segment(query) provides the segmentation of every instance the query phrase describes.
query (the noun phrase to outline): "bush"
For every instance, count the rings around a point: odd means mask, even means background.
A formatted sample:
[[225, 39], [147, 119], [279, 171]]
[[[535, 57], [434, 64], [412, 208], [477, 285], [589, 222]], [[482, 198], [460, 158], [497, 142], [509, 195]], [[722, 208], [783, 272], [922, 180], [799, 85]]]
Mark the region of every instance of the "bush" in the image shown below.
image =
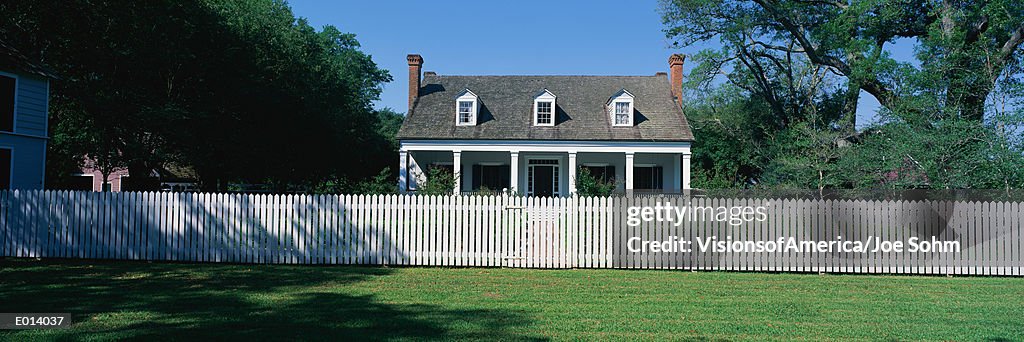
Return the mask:
[[576, 178], [577, 195], [584, 196], [609, 196], [613, 194], [617, 187], [617, 184], [614, 179], [604, 180], [598, 178], [590, 174], [589, 170], [585, 168], [580, 168], [577, 173]]
[[453, 194], [455, 185], [458, 180], [458, 176], [446, 169], [440, 168], [432, 168], [427, 171], [425, 184], [421, 184], [417, 192], [418, 194], [427, 195], [449, 195]]
[[383, 168], [378, 174], [371, 178], [360, 181], [354, 184], [351, 189], [354, 194], [393, 194], [397, 192], [397, 182], [393, 176], [390, 168]]
[[318, 194], [365, 194], [369, 195], [380, 194], [393, 194], [397, 192], [397, 182], [390, 168], [384, 168], [376, 175], [370, 178], [361, 180], [354, 182], [344, 177], [331, 176], [312, 185], [309, 191]]

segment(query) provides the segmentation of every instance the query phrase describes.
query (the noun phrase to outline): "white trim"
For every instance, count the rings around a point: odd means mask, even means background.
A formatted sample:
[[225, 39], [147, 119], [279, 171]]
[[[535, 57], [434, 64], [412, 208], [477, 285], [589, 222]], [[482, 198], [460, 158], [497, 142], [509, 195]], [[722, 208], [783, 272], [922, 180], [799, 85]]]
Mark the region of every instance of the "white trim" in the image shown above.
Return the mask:
[[[527, 157], [526, 156], [527, 164], [528, 166], [532, 161], [539, 160], [549, 161], [552, 160], [559, 160], [559, 163], [561, 163], [561, 156], [556, 154], [553, 154], [549, 155], [531, 155]], [[538, 165], [553, 165], [551, 164], [535, 164]]]
[[[478, 122], [478, 116], [480, 104], [478, 96], [473, 92], [467, 88], [461, 92], [456, 98], [455, 105], [455, 118], [456, 126], [475, 126]], [[471, 102], [471, 116], [469, 122], [461, 122], [461, 117], [460, 106], [462, 102]]]
[[[533, 106], [532, 110], [533, 114], [533, 125], [536, 126], [548, 126], [546, 127], [554, 126], [557, 119], [557, 96], [545, 88], [541, 92], [534, 96]], [[551, 106], [551, 117], [549, 123], [539, 123], [539, 114], [538, 107], [541, 102], [550, 102]]]
[[571, 195], [575, 195], [577, 192], [576, 180], [577, 166], [578, 162], [577, 155], [578, 153], [574, 151], [571, 151], [567, 153], [568, 155], [568, 168], [567, 173], [568, 177], [568, 193]]
[[408, 162], [409, 152], [404, 149], [399, 150], [399, 168], [398, 187], [399, 193], [404, 193], [409, 190], [408, 185], [409, 185], [408, 178]]
[[519, 194], [520, 184], [519, 185], [520, 179], [519, 177], [520, 173], [520, 165], [519, 161], [520, 156], [518, 150], [508, 151], [510, 158], [510, 185], [511, 189], [514, 193]]
[[118, 184], [118, 188], [117, 192], [123, 192], [124, 190], [124, 177], [127, 175], [122, 174], [118, 174], [117, 177]]
[[[96, 192], [95, 187], [95, 178], [96, 178], [95, 174], [79, 173], [77, 174], [73, 174], [70, 176], [75, 177], [88, 177], [90, 178], [89, 185], [89, 191], [91, 191]], [[99, 190], [102, 190], [102, 186], [101, 189]]]
[[[634, 103], [635, 96], [625, 89], [622, 89], [611, 96], [606, 103], [608, 109], [610, 122], [613, 127], [633, 127], [635, 122], [634, 115], [635, 110]], [[616, 121], [616, 107], [618, 103], [623, 103], [627, 104], [628, 123], [618, 124]]]
[[[656, 164], [634, 164], [632, 168], [661, 168], [661, 185], [662, 185], [660, 190], [666, 190], [665, 183], [665, 166]], [[635, 190], [635, 178], [631, 183]], [[650, 190], [652, 189], [646, 188], [640, 188], [646, 190]]]
[[16, 74], [0, 71], [0, 76], [4, 76], [13, 78], [15, 82], [14, 83], [13, 106], [12, 113], [12, 131], [4, 131], [0, 130], [0, 132], [5, 133], [12, 133], [18, 132], [18, 125], [19, 99], [20, 85], [20, 76]]
[[[612, 126], [617, 127], [632, 127], [634, 119], [633, 116], [633, 102], [631, 101], [618, 100], [613, 102], [612, 111]], [[625, 104], [627, 108], [627, 123], [618, 123], [617, 118], [618, 114], [617, 109], [619, 103]]]
[[681, 156], [682, 162], [682, 190], [691, 190], [691, 153], [686, 153]]
[[635, 95], [634, 95], [630, 92], [624, 88], [621, 88], [621, 89], [613, 94], [606, 103], [606, 105], [611, 103], [614, 99], [624, 96], [628, 96], [630, 98], [635, 98]]
[[[71, 176], [74, 177], [89, 177], [89, 190], [91, 191], [95, 191], [96, 174], [94, 173], [72, 173]], [[99, 189], [103, 189], [101, 185]]]
[[587, 167], [605, 167], [610, 166], [613, 164], [609, 163], [583, 163], [580, 165]]
[[643, 153], [673, 153], [690, 154], [691, 142], [685, 141], [666, 141], [662, 142], [642, 141], [567, 141], [545, 140], [400, 140], [401, 149], [411, 151], [450, 151], [457, 150], [471, 152], [509, 152], [516, 151], [522, 153], [538, 152], [561, 153], [567, 153], [573, 151], [580, 153], [624, 153], [628, 152]]
[[[552, 197], [559, 197], [563, 196], [561, 189], [562, 185], [560, 179], [564, 165], [561, 156], [553, 156], [533, 155], [525, 158], [526, 160], [526, 165], [527, 179], [528, 181], [531, 168], [538, 166], [554, 166], [558, 168], [554, 171], [552, 185]], [[554, 160], [558, 162], [555, 164], [543, 164], [531, 165], [531, 161], [535, 160]], [[526, 195], [534, 196], [534, 192], [531, 184], [527, 181], [526, 190]]]
[[634, 158], [635, 156], [633, 152], [624, 152], [625, 162], [625, 190], [628, 192], [634, 190]]
[[461, 167], [462, 167], [462, 150], [452, 150], [453, 160], [453, 174], [455, 178], [455, 183], [454, 194], [461, 194], [462, 189], [462, 185], [463, 179]]
[[94, 192], [96, 191], [94, 187], [95, 185], [95, 178], [96, 178], [95, 174], [78, 173], [76, 174], [71, 174], [72, 177], [88, 177], [90, 178], [89, 185], [89, 191], [93, 191]]

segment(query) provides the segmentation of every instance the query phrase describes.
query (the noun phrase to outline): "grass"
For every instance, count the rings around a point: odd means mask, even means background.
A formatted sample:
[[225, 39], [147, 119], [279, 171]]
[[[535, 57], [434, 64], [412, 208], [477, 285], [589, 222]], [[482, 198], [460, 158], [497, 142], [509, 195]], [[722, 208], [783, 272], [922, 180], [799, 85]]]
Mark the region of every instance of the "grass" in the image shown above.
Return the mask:
[[75, 323], [69, 330], [0, 330], [0, 340], [220, 339], [472, 339], [499, 340], [585, 339], [800, 340], [1024, 340], [1024, 279], [1013, 278], [829, 275], [607, 270], [566, 270], [403, 268], [189, 264], [91, 261], [0, 259], [0, 312], [72, 312]]

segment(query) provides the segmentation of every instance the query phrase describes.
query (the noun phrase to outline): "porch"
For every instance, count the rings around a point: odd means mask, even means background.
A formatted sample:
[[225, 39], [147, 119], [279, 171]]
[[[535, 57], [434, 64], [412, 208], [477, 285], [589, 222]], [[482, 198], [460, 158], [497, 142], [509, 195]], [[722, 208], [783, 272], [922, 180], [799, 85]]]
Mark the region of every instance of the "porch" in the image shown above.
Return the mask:
[[508, 192], [530, 196], [570, 196], [576, 193], [576, 176], [579, 170], [585, 168], [596, 178], [616, 183], [616, 192], [677, 193], [690, 188], [690, 147], [688, 142], [639, 142], [477, 141], [441, 142], [434, 141], [403, 141], [400, 148], [399, 187], [401, 192], [416, 192], [426, 181], [430, 168], [444, 168], [457, 177], [454, 193]]

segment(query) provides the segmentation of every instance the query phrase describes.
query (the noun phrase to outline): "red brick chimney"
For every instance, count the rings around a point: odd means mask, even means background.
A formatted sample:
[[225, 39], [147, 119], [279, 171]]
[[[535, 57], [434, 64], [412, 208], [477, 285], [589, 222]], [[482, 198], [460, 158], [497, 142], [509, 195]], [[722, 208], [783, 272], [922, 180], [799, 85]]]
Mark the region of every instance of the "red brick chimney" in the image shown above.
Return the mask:
[[681, 106], [681, 97], [683, 74], [683, 66], [686, 56], [682, 54], [674, 54], [669, 57], [670, 73], [670, 78], [673, 97], [677, 104]]
[[413, 108], [414, 102], [418, 96], [418, 92], [420, 87], [421, 77], [421, 73], [423, 62], [423, 58], [417, 54], [409, 54], [407, 57], [409, 68], [409, 82], [408, 105], [408, 110], [407, 115], [410, 114]]

